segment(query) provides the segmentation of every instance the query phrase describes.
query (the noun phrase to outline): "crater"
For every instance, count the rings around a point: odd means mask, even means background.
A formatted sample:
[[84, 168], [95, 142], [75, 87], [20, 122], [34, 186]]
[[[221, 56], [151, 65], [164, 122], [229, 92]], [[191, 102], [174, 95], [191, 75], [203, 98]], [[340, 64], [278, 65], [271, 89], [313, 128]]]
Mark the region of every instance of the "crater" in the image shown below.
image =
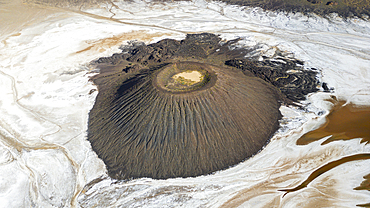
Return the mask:
[[[99, 59], [93, 63], [101, 72], [92, 78], [99, 91], [94, 106], [89, 115], [88, 137], [93, 149], [106, 165], [110, 177], [117, 179], [128, 179], [146, 177], [161, 179], [180, 177], [192, 177], [209, 174], [235, 165], [259, 152], [279, 127], [280, 112], [279, 108], [282, 102], [293, 103], [287, 96], [295, 100], [303, 98], [306, 93], [317, 91], [310, 86], [317, 86], [316, 80], [310, 78], [316, 74], [303, 70], [299, 70], [302, 66], [301, 62], [290, 58], [280, 62], [268, 62], [268, 58], [261, 62], [244, 58], [252, 49], [231, 49], [230, 45], [239, 41], [235, 40], [224, 42], [216, 35], [207, 33], [189, 35], [182, 41], [167, 39], [148, 45], [135, 43], [122, 48], [122, 53]], [[300, 72], [290, 75], [299, 91], [295, 90], [289, 82], [286, 73], [290, 70], [295, 70]], [[276, 55], [283, 59], [282, 53]], [[293, 93], [300, 96], [289, 96]], [[269, 70], [276, 72], [270, 74]]]
[[216, 79], [216, 75], [212, 72], [211, 67], [204, 64], [192, 62], [181, 62], [172, 64], [166, 67], [157, 74], [155, 80], [154, 85], [160, 89], [166, 91], [177, 93], [189, 92], [191, 91], [198, 90], [205, 86], [216, 82], [210, 82], [212, 76], [212, 79]]

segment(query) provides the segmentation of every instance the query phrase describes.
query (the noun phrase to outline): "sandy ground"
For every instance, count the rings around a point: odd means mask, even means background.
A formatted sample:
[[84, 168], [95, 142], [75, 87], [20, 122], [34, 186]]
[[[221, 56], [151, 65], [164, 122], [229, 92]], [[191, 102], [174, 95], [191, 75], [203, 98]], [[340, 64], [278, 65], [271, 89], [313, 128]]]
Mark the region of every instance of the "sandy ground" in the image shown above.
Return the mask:
[[190, 72], [184, 72], [174, 75], [173, 78], [176, 79], [180, 77], [182, 77], [196, 83], [201, 81], [202, 75], [202, 74], [197, 71], [194, 71]]
[[1, 37], [4, 38], [4, 36], [11, 34], [14, 36], [20, 35], [18, 32], [23, 28], [28, 26], [35, 25], [43, 21], [50, 15], [56, 13], [59, 9], [47, 8], [38, 6], [34, 6], [26, 4], [23, 4], [21, 0], [15, 0], [13, 1], [7, 0], [0, 2], [0, 12], [1, 32]]

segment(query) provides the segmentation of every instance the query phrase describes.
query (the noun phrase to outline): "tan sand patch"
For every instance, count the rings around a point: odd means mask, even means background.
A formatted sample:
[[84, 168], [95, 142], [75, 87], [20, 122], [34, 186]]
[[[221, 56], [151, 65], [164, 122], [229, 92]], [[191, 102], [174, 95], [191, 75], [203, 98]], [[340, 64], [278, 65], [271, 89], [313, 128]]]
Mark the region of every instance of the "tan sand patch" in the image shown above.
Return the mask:
[[202, 74], [198, 71], [192, 71], [190, 72], [182, 72], [173, 76], [172, 78], [174, 79], [178, 79], [182, 77], [183, 78], [186, 80], [190, 80], [192, 83], [196, 83], [202, 81]]

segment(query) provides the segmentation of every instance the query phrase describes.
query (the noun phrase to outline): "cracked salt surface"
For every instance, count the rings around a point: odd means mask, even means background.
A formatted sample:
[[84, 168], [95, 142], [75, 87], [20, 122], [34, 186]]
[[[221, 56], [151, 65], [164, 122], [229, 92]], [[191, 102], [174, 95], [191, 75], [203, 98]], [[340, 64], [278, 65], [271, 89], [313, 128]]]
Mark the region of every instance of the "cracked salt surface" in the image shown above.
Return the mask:
[[[1, 28], [0, 54], [0, 207], [202, 207], [308, 207], [312, 206], [353, 207], [357, 204], [369, 202], [370, 192], [352, 190], [360, 184], [364, 175], [369, 174], [369, 160], [357, 161], [344, 164], [320, 176], [305, 189], [289, 194], [282, 198], [283, 193], [276, 190], [294, 187], [320, 166], [347, 155], [370, 151], [369, 145], [360, 144], [360, 140], [338, 141], [322, 146], [320, 140], [301, 147], [294, 144], [299, 137], [324, 122], [331, 106], [327, 100], [333, 95], [340, 99], [360, 105], [370, 105], [370, 23], [359, 19], [344, 21], [335, 16], [331, 21], [315, 16], [309, 18], [298, 14], [280, 14], [218, 3], [197, 0], [189, 2], [157, 3], [140, 1], [128, 2], [115, 2], [116, 7], [104, 7], [79, 11], [65, 9], [29, 7], [30, 19], [25, 18], [21, 28], [8, 25], [6, 29]], [[223, 39], [243, 38], [235, 47], [254, 46], [259, 43], [259, 54], [272, 55], [275, 47], [287, 51], [305, 62], [305, 68], [317, 68], [322, 74], [321, 80], [334, 88], [334, 92], [328, 93], [319, 92], [311, 95], [302, 103], [307, 107], [305, 111], [292, 107], [280, 107], [283, 117], [282, 127], [263, 150], [252, 158], [234, 167], [206, 176], [158, 180], [144, 178], [131, 181], [115, 181], [108, 178], [103, 162], [96, 156], [86, 138], [88, 112], [92, 108], [97, 92], [90, 91], [97, 88], [88, 80], [94, 74], [87, 64], [92, 60], [118, 52], [120, 44], [135, 39], [152, 42], [165, 38], [183, 39], [186, 33], [211, 32], [220, 34]], [[115, 43], [104, 44], [104, 39], [120, 37]], [[20, 3], [20, 9], [29, 6]]]

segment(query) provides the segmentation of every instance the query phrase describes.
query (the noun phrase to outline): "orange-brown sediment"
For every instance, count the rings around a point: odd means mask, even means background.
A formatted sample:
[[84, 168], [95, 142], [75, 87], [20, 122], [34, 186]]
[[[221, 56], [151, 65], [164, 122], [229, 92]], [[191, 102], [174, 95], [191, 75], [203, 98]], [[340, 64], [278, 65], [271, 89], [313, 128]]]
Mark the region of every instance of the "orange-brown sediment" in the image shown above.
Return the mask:
[[319, 128], [305, 134], [296, 141], [297, 145], [304, 145], [321, 139], [325, 137], [330, 136], [329, 138], [325, 140], [322, 144], [326, 144], [333, 141], [340, 140], [348, 140], [352, 139], [361, 138], [361, 141], [366, 143], [370, 142], [370, 106], [357, 106], [353, 104], [349, 104], [345, 105], [343, 101], [337, 102], [333, 101], [335, 104], [329, 115], [327, 116], [327, 120], [325, 124]]

